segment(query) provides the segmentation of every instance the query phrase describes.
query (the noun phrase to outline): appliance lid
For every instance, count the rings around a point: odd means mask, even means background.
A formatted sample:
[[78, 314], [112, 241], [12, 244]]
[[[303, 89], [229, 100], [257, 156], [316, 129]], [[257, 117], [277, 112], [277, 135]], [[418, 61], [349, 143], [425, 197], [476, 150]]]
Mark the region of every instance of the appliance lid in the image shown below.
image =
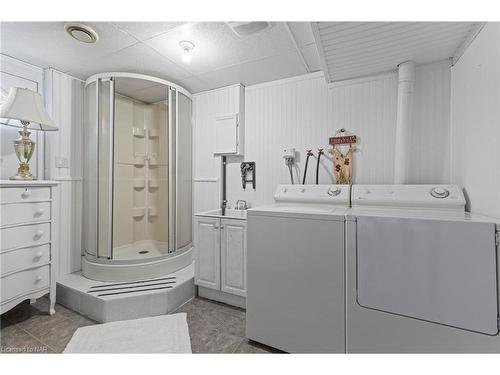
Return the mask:
[[352, 185], [351, 203], [353, 208], [357, 207], [375, 209], [385, 208], [394, 209], [409, 208], [427, 211], [431, 210], [465, 212], [465, 198], [461, 188], [455, 185]]
[[298, 204], [288, 204], [277, 204], [252, 208], [247, 211], [247, 217], [258, 216], [268, 216], [288, 218], [316, 219], [329, 220], [344, 221], [348, 209], [343, 207], [337, 207], [316, 205]]
[[277, 204], [289, 203], [300, 204], [306, 204], [310, 206], [317, 205], [321, 207], [327, 206], [332, 207], [349, 207], [350, 203], [350, 185], [307, 185], [297, 184], [295, 185], [278, 185], [274, 197], [274, 199]]

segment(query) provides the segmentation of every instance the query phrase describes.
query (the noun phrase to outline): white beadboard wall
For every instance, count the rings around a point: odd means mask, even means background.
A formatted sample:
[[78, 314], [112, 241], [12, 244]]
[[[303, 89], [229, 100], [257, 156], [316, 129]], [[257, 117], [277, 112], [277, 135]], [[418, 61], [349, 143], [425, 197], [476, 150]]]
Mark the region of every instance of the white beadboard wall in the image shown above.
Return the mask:
[[[76, 78], [52, 69], [48, 69], [44, 71], [45, 79], [45, 91], [46, 105], [49, 113], [60, 129], [56, 132], [47, 133], [46, 174], [48, 178], [60, 182], [59, 193], [59, 221], [60, 225], [59, 236], [59, 276], [81, 270], [81, 226], [82, 204], [82, 135], [84, 92], [84, 83]], [[56, 158], [68, 158], [68, 167], [56, 168]]]
[[485, 26], [452, 69], [452, 182], [464, 187], [470, 210], [477, 213], [494, 217], [500, 219], [500, 68], [500, 24], [492, 21]]
[[239, 109], [236, 94], [240, 87], [238, 84], [230, 86], [193, 95], [193, 117], [194, 121], [193, 130], [194, 146], [193, 150], [194, 156], [194, 185], [193, 189], [194, 201], [193, 209], [195, 213], [217, 208], [219, 203], [219, 181], [220, 157], [214, 157], [213, 152], [215, 148], [215, 134], [214, 129], [216, 116], [237, 113]]
[[446, 184], [450, 182], [450, 126], [451, 60], [446, 60], [435, 63], [416, 66], [416, 77], [414, 91], [414, 97], [412, 122], [409, 183], [422, 184], [434, 184], [439, 183]]
[[[298, 153], [295, 181], [302, 180], [306, 149], [311, 148], [316, 156], [318, 147], [328, 150], [328, 138], [343, 126], [359, 136], [358, 150], [354, 157], [354, 182], [364, 184], [393, 184], [394, 151], [397, 95], [397, 74], [392, 73], [345, 81], [327, 85], [321, 72], [247, 87], [245, 91], [245, 158], [229, 157], [228, 176], [228, 201], [231, 206], [239, 199], [245, 199], [253, 206], [272, 203], [274, 191], [278, 184], [290, 182], [289, 173], [281, 156], [283, 148], [294, 147]], [[449, 111], [450, 83], [449, 60], [436, 63], [419, 66], [417, 70], [412, 138], [411, 179], [413, 183], [449, 183]], [[219, 103], [227, 102], [228, 88], [216, 90], [195, 95], [195, 186], [194, 192], [195, 212], [217, 208], [219, 204], [218, 182], [219, 160], [212, 155], [214, 141], [208, 120], [215, 116], [215, 109]], [[238, 163], [242, 161], [256, 161], [257, 189], [242, 189]], [[320, 166], [320, 183], [334, 183], [330, 155], [325, 153]], [[316, 158], [310, 157], [306, 183], [315, 183]], [[439, 141], [427, 142], [425, 137], [432, 132]], [[203, 181], [203, 177], [211, 178], [214, 182]]]

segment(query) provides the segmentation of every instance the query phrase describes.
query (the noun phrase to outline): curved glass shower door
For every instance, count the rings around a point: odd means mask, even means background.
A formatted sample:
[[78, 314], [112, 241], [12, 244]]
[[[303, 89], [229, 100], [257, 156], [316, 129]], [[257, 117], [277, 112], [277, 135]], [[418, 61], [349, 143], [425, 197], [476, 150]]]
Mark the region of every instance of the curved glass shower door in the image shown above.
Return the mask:
[[167, 85], [152, 80], [129, 77], [125, 75], [99, 78], [87, 85], [84, 188], [84, 227], [83, 242], [85, 252], [97, 259], [107, 260], [128, 261], [163, 257], [177, 250], [190, 247], [192, 239], [192, 190], [192, 148], [191, 101], [188, 97]]

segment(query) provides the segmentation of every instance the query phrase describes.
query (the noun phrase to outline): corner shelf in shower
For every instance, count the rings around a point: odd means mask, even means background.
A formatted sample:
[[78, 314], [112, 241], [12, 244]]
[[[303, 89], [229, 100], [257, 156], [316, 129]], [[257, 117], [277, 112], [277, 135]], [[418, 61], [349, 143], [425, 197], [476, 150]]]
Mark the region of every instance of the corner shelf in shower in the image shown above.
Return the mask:
[[133, 127], [132, 130], [133, 137], [134, 136], [138, 138], [144, 138], [146, 134], [146, 129], [137, 127]]
[[148, 129], [148, 136], [150, 139], [153, 138], [158, 138], [159, 136], [159, 131], [160, 130], [152, 128], [154, 129]]
[[136, 152], [134, 155], [134, 166], [139, 167], [145, 166], [146, 156], [145, 154]]
[[155, 167], [160, 165], [159, 159], [157, 157], [153, 156], [152, 155], [149, 159], [149, 166], [151, 166]]
[[134, 218], [139, 218], [145, 216], [146, 210], [146, 208], [144, 207], [135, 207], [133, 208], [132, 209], [132, 214]]
[[146, 181], [143, 179], [134, 179], [133, 183], [133, 187], [136, 189], [141, 189], [145, 188]]
[[155, 207], [149, 207], [148, 210], [148, 216], [151, 217], [157, 217], [158, 215], [158, 209]]
[[154, 189], [159, 188], [159, 181], [156, 179], [149, 179], [148, 184], [149, 188]]

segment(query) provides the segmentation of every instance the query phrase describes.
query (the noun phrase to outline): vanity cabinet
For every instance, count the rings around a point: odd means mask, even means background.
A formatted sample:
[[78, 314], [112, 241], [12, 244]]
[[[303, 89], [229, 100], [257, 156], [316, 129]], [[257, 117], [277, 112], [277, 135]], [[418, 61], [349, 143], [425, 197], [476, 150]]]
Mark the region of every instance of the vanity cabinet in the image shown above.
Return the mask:
[[195, 284], [213, 289], [219, 290], [221, 286], [220, 249], [221, 240], [220, 225], [220, 219], [207, 217], [197, 217], [195, 220], [195, 239], [196, 261], [196, 267]]
[[221, 290], [225, 292], [241, 296], [246, 296], [246, 222], [242, 220], [232, 219], [221, 219], [221, 227], [220, 231], [221, 235], [220, 245], [221, 263]]
[[201, 216], [195, 216], [195, 240], [196, 262], [195, 283], [199, 286], [242, 297], [246, 297], [246, 220], [238, 219], [231, 219]]

